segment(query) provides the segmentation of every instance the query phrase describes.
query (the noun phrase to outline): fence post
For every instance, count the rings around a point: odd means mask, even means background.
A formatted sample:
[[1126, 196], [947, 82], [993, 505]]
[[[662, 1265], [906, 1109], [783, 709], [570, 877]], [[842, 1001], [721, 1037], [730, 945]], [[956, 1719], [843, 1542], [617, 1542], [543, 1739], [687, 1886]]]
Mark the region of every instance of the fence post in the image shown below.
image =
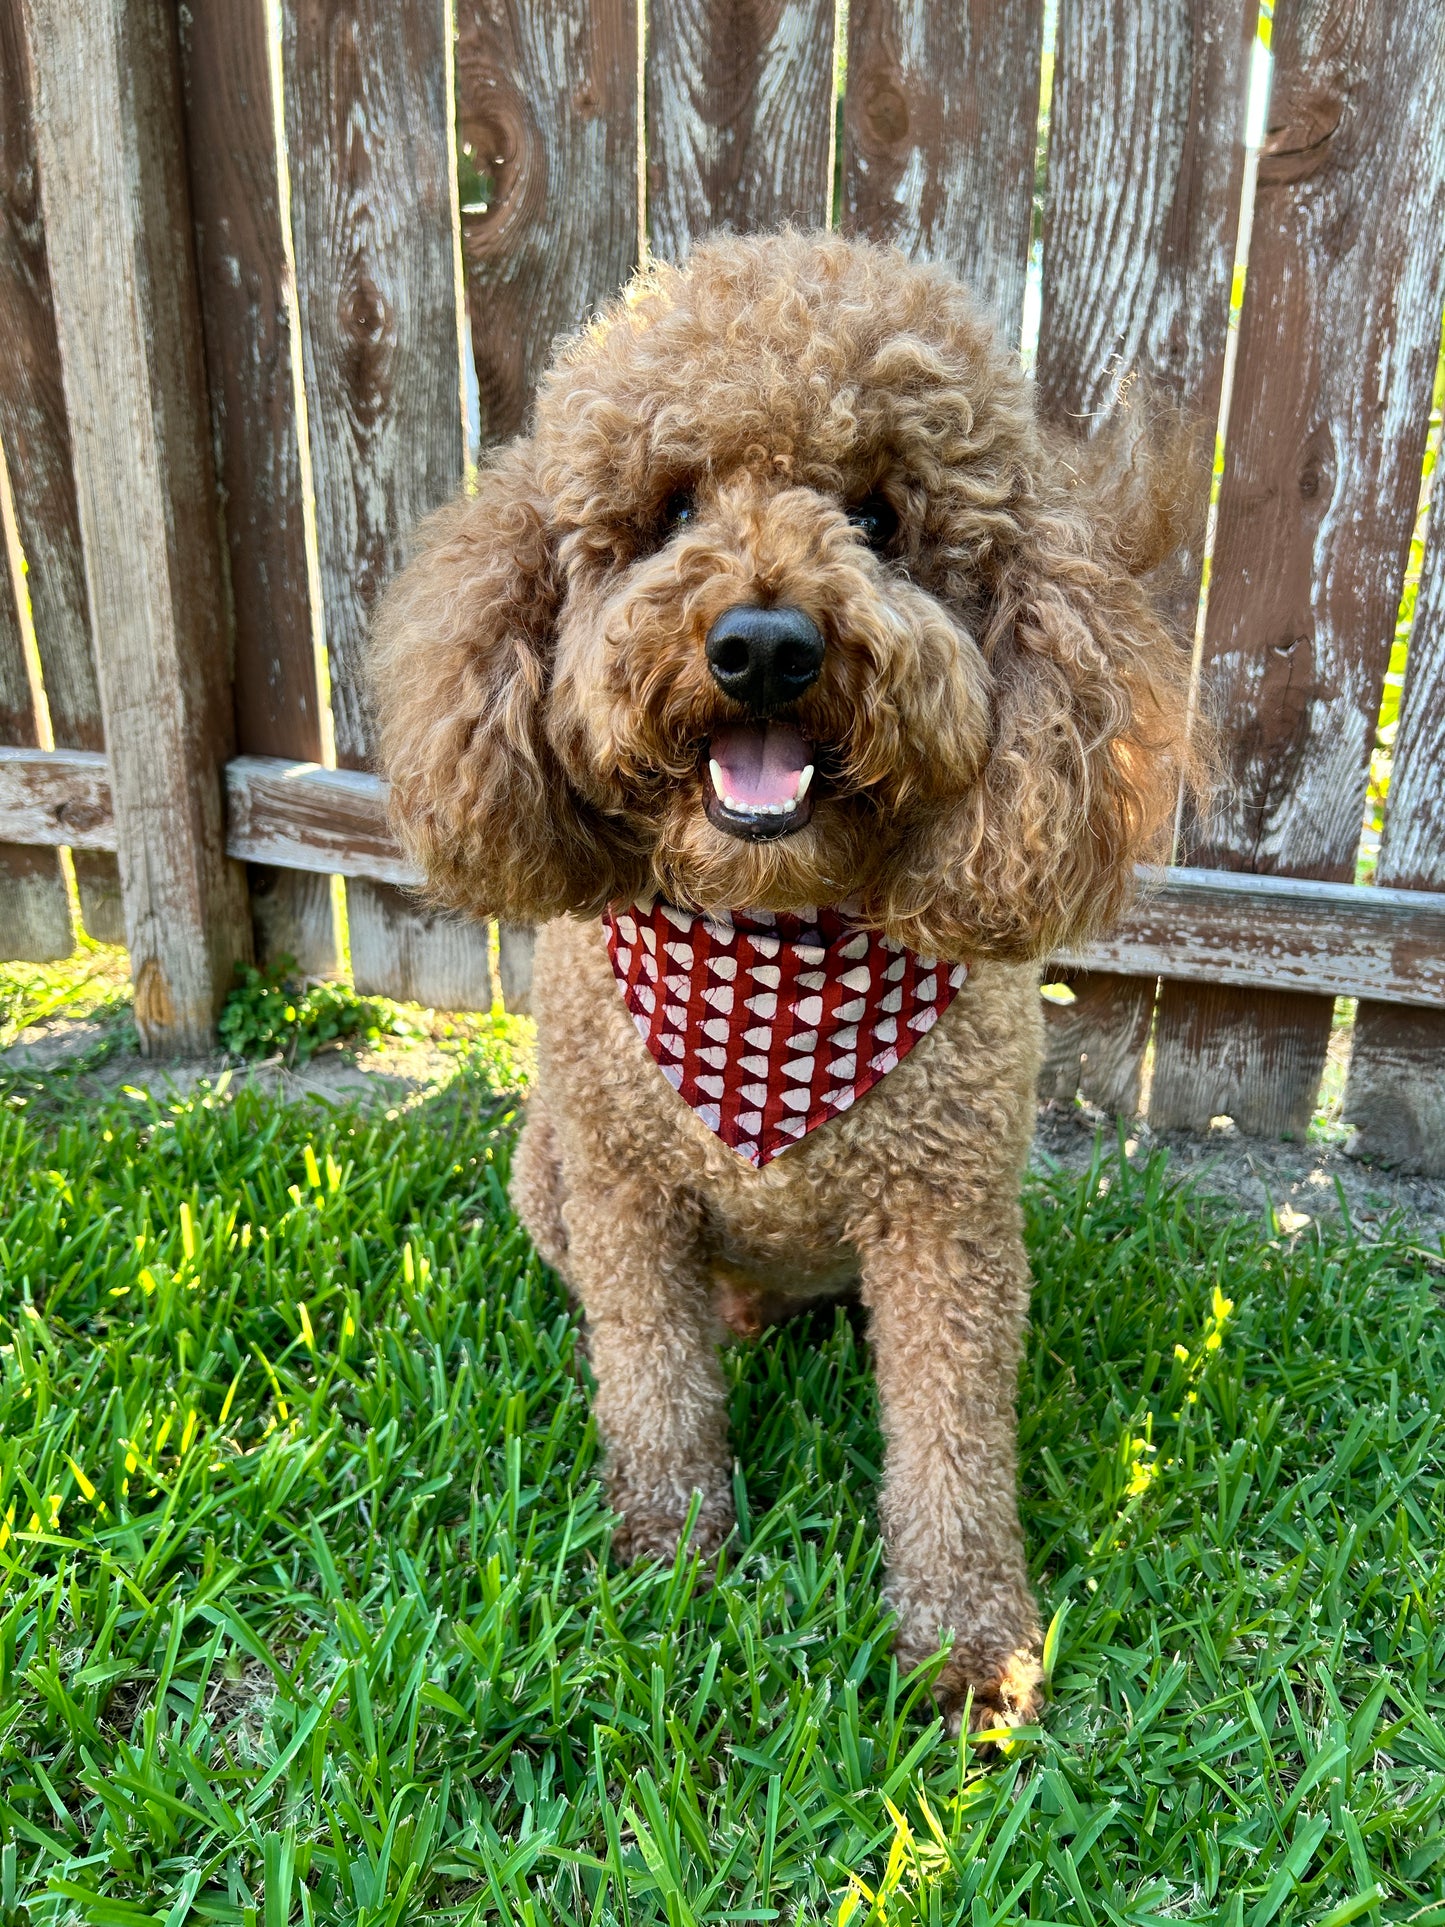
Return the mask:
[[26, 20], [37, 86], [36, 132], [55, 312], [77, 472], [79, 511], [108, 748], [137, 1027], [146, 1052], [205, 1050], [236, 959], [251, 954], [243, 872], [224, 855], [222, 766], [232, 745], [228, 642], [182, 129], [177, 18], [167, 0], [26, 0]]

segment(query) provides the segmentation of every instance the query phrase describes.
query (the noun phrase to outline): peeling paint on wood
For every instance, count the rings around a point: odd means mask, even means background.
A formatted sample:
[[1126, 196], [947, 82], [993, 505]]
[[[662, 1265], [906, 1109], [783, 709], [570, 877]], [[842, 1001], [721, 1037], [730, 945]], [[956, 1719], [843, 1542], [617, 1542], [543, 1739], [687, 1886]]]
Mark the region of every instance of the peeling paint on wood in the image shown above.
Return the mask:
[[[326, 736], [313, 636], [290, 309], [291, 275], [283, 226], [275, 107], [264, 0], [236, 0], [235, 5], [182, 8], [189, 168], [217, 468], [222, 487], [234, 626], [234, 693], [238, 748], [245, 753], [321, 761]], [[258, 956], [290, 953], [308, 978], [332, 975], [340, 968], [340, 940], [331, 893], [308, 878], [275, 872], [250, 879]]]
[[[337, 760], [344, 768], [366, 768], [373, 757], [373, 731], [364, 696], [364, 660], [369, 610], [402, 561], [415, 524], [455, 493], [463, 478], [464, 446], [451, 53], [444, 0], [423, 0], [403, 10], [376, 0], [282, 0], [285, 119], [324, 621]], [[348, 891], [354, 977], [392, 995], [410, 996], [426, 932], [405, 935], [390, 897], [371, 913], [366, 882]], [[469, 926], [476, 1006], [490, 1002], [490, 968], [486, 928]], [[440, 966], [449, 986], [455, 983], [455, 937], [447, 932]]]
[[458, 133], [481, 190], [461, 207], [461, 236], [484, 444], [520, 432], [535, 385], [558, 336], [573, 333], [626, 282], [637, 264], [639, 221], [637, 65], [639, 24], [636, 0], [557, 0], [525, 5], [519, 0], [457, 0]]
[[[42, 217], [33, 123], [33, 78], [19, 0], [0, 0], [0, 267], [0, 441], [8, 467], [16, 533], [29, 571], [26, 579], [53, 740], [65, 747], [99, 750], [105, 746], [93, 650], [69, 435]], [[117, 866], [111, 856], [99, 855], [76, 870], [87, 931], [99, 941], [123, 942]], [[47, 943], [60, 943], [73, 928], [63, 880], [51, 857], [52, 881], [43, 884], [34, 859], [26, 859], [22, 888], [30, 905], [55, 899], [43, 913]], [[25, 925], [7, 917], [0, 926], [0, 944], [8, 945], [12, 931], [20, 942]]]
[[[1084, 439], [1110, 422], [1118, 386], [1135, 375], [1204, 424], [1218, 416], [1244, 164], [1244, 121], [1256, 8], [1245, 0], [1167, 0], [1153, 8], [1100, 7], [1085, 0], [1061, 0], [1050, 123], [1042, 305], [1037, 371], [1041, 404], [1049, 418]], [[1073, 1056], [1082, 1094], [1109, 1111], [1131, 1115], [1138, 1102], [1155, 992], [1135, 977], [1079, 977], [1075, 1005], [1049, 1009], [1054, 1083], [1067, 1082], [1064, 1058]], [[1210, 478], [1207, 436], [1202, 438], [1186, 547], [1174, 563], [1164, 600], [1183, 647], [1193, 637]]]
[[913, 258], [939, 264], [960, 277], [995, 317], [1006, 342], [1018, 343], [1022, 323], [1033, 197], [1043, 15], [1042, 0], [960, 0], [945, 8], [929, 0], [854, 0], [848, 11], [848, 81], [843, 114], [843, 227], [850, 232], [898, 246]]
[[[1445, 891], [1445, 490], [1437, 467], [1397, 732], [1377, 883], [1400, 890]], [[1356, 1132], [1352, 1148], [1385, 1164], [1445, 1176], [1445, 1009], [1405, 1013], [1363, 998], [1357, 1011], [1344, 1113]]]
[[[221, 769], [233, 742], [215, 490], [188, 209], [175, 13], [165, 0], [28, 0], [27, 23], [37, 79], [36, 131], [55, 312], [78, 483], [78, 505], [93, 623], [104, 642], [98, 662], [132, 972], [156, 989], [135, 1007], [142, 1045], [147, 1051], [207, 1049], [237, 960], [251, 954], [243, 872], [224, 855]], [[106, 155], [83, 195], [74, 192], [78, 154]]]
[[[1363, 814], [1368, 762], [1416, 509], [1445, 281], [1445, 32], [1436, 0], [1287, 0], [1273, 16], [1274, 87], [1261, 159], [1204, 649], [1204, 688], [1228, 753], [1227, 782], [1208, 832], [1195, 840], [1195, 860], [1210, 866], [1340, 880], [1352, 876]], [[1191, 1090], [1207, 1085], [1221, 1092], [1220, 1109], [1298, 1118], [1313, 1105], [1332, 1015], [1324, 1001], [1295, 1008], [1288, 1051], [1270, 1044], [1249, 997], [1224, 989], [1209, 996], [1207, 1018], [1196, 1013], [1194, 993], [1166, 986], [1158, 1011], [1155, 1098], [1171, 1116], [1195, 1108]]]
[[694, 241], [723, 224], [745, 234], [790, 222], [805, 227], [827, 226], [832, 198], [835, 14], [833, 0], [656, 0], [649, 12], [646, 68], [647, 210], [652, 249], [663, 260], [680, 261]]

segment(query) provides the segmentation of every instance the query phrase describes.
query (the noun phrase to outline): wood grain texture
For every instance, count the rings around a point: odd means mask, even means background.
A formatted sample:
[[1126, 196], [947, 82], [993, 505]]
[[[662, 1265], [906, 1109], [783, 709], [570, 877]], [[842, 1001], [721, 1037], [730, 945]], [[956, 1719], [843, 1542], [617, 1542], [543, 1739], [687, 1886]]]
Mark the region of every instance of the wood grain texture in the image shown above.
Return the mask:
[[[368, 614], [380, 590], [400, 564], [411, 529], [461, 485], [464, 461], [450, 49], [444, 0], [423, 0], [403, 10], [376, 0], [282, 0], [286, 135], [325, 630], [337, 761], [343, 768], [366, 768], [372, 759], [373, 733], [362, 691]], [[396, 902], [379, 895], [374, 915], [366, 904], [369, 884], [348, 891], [354, 976], [374, 988], [405, 997], [425, 931], [405, 936]], [[481, 925], [470, 928], [477, 1005], [491, 996], [487, 933]], [[454, 936], [437, 937], [449, 982], [455, 977]]]
[[16, 843], [53, 848], [64, 846], [95, 852], [116, 852], [117, 837], [108, 757], [93, 751], [43, 750], [33, 747], [0, 746], [0, 837]]
[[[313, 636], [286, 251], [265, 0], [233, 0], [233, 4], [181, 10], [190, 179], [217, 466], [222, 487], [234, 625], [234, 696], [238, 747], [245, 753], [319, 761], [324, 753], [323, 707]], [[340, 968], [340, 936], [330, 892], [294, 875], [274, 873], [249, 880], [258, 956], [291, 953], [307, 977], [331, 976]]]
[[[19, 0], [0, 0], [0, 323], [0, 439], [8, 465], [16, 535], [27, 562], [26, 579], [53, 738], [61, 746], [100, 750], [104, 742], [99, 690], [94, 662], [72, 458], [42, 219], [33, 122], [33, 78]], [[78, 871], [83, 917], [89, 933], [99, 941], [123, 942], [117, 866], [104, 855]], [[46, 916], [47, 941], [59, 941], [59, 929], [72, 929], [68, 905], [61, 920], [58, 904]], [[44, 893], [31, 860], [26, 860], [24, 889], [31, 900]], [[51, 894], [64, 889], [58, 868]]]
[[846, 231], [898, 246], [913, 258], [942, 265], [963, 280], [996, 318], [1004, 340], [1016, 344], [1021, 332], [1033, 197], [1043, 18], [1043, 0], [963, 0], [944, 8], [929, 0], [854, 0], [848, 11], [848, 79], [843, 113], [842, 223]]
[[[1445, 891], [1445, 489], [1437, 466], [1426, 536], [1426, 551], [1409, 648], [1377, 876], [1379, 884], [1401, 890]], [[1358, 1005], [1344, 1109], [1345, 1120], [1354, 1127], [1352, 1150], [1396, 1167], [1445, 1176], [1445, 1009], [1405, 1013], [1365, 999]]]
[[215, 491], [186, 181], [175, 14], [165, 0], [28, 0], [26, 22], [37, 80], [36, 130], [53, 297], [78, 483], [79, 515], [95, 633], [104, 639], [98, 662], [138, 1029], [145, 1051], [206, 1049], [237, 959], [251, 953], [243, 872], [223, 854], [221, 769], [233, 742]]
[[1161, 1002], [1148, 1116], [1153, 1129], [1206, 1132], [1213, 1117], [1225, 1114], [1246, 1135], [1303, 1140], [1307, 1134], [1325, 1058], [1334, 1005], [1333, 998], [1261, 989], [1245, 991], [1209, 983], [1188, 985], [1187, 997], [1178, 983], [1171, 987], [1172, 1003]]
[[[0, 842], [0, 959], [41, 963], [69, 955], [75, 944], [67, 890], [56, 852], [26, 847], [22, 842]], [[12, 532], [0, 529], [0, 745], [34, 748], [39, 742], [38, 716], [25, 655], [17, 588], [11, 565], [14, 544], [3, 539]], [[6, 492], [0, 487], [0, 508], [9, 507]]]
[[750, 233], [790, 222], [807, 227], [825, 227], [831, 207], [834, 110], [834, 0], [656, 0], [649, 11], [646, 69], [647, 199], [651, 246], [660, 259], [680, 261], [694, 241], [719, 225]]
[[501, 923], [498, 929], [498, 972], [501, 995], [505, 1008], [512, 1014], [528, 1015], [531, 1010], [531, 993], [536, 935], [535, 928]]
[[295, 869], [324, 870], [349, 877], [364, 877], [403, 886], [419, 886], [421, 875], [403, 858], [386, 824], [387, 786], [381, 778], [365, 772], [327, 769], [313, 763], [290, 763], [274, 759], [245, 757], [234, 760], [227, 768], [227, 843], [231, 853], [257, 863]]
[[1076, 993], [1069, 1005], [1045, 999], [1046, 1053], [1039, 1088], [1040, 1098], [1071, 1104], [1076, 1094], [1111, 1115], [1128, 1118], [1137, 1114], [1140, 1104], [1143, 1061], [1152, 1021], [1157, 981], [1153, 976], [1125, 976], [1103, 972], [1067, 971], [1058, 978]]
[[[1043, 412], [1082, 439], [1108, 424], [1119, 384], [1137, 376], [1203, 423], [1213, 424], [1219, 407], [1244, 163], [1244, 121], [1256, 8], [1246, 0], [1165, 0], [1149, 9], [1061, 0], [1051, 104], [1042, 304], [1036, 375]], [[1077, 1055], [1083, 1094], [1105, 1108], [1131, 1114], [1138, 1100], [1150, 1024], [1137, 978], [1101, 976], [1075, 982], [1076, 1004], [1049, 1015], [1061, 1045]], [[1193, 637], [1211, 473], [1206, 437], [1201, 448], [1187, 521], [1192, 537], [1172, 567], [1163, 600], [1182, 643]]]
[[[1416, 507], [1445, 284], [1445, 253], [1431, 241], [1445, 226], [1445, 17], [1433, 0], [1289, 0], [1274, 13], [1274, 84], [1259, 177], [1205, 640], [1205, 687], [1228, 749], [1228, 784], [1195, 857], [1205, 865], [1336, 879], [1353, 874], [1373, 735]], [[1221, 992], [1200, 1016], [1192, 992], [1165, 988], [1157, 1030], [1159, 1056], [1180, 1049], [1179, 1083], [1195, 1078], [1220, 1090], [1220, 1108], [1238, 1117], [1267, 1075], [1299, 1081], [1263, 1109], [1288, 1118], [1305, 1114], [1325, 1055], [1331, 1014], [1322, 1002], [1294, 1013], [1289, 1049], [1275, 1049], [1245, 998]], [[1231, 1100], [1224, 1066], [1240, 1079], [1240, 1098]]]
[[557, 336], [574, 332], [623, 285], [636, 267], [639, 225], [637, 60], [639, 24], [636, 0], [553, 0], [542, 6], [516, 0], [457, 0], [458, 137], [481, 180], [481, 192], [460, 207], [462, 246], [484, 442], [505, 439], [522, 429], [534, 386]]

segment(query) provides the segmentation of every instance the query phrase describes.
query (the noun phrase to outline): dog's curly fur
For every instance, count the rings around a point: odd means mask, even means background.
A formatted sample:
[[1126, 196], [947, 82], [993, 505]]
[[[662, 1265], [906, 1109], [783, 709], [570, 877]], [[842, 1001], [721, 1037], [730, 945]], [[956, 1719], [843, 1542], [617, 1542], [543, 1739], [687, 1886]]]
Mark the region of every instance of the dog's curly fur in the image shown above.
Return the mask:
[[[1016, 1508], [1013, 1405], [1029, 1283], [1017, 1202], [1040, 1049], [1036, 960], [1104, 925], [1127, 898], [1135, 861], [1163, 853], [1189, 763], [1186, 661], [1138, 580], [1178, 539], [1177, 496], [1164, 466], [1055, 440], [1037, 422], [1030, 385], [957, 283], [896, 253], [827, 236], [788, 233], [700, 245], [684, 270], [653, 269], [560, 357], [539, 391], [534, 432], [492, 457], [471, 494], [435, 518], [375, 624], [374, 686], [396, 827], [440, 900], [474, 914], [545, 923], [535, 955], [539, 1072], [515, 1161], [514, 1198], [539, 1247], [584, 1302], [613, 1499], [634, 1552], [671, 1555], [696, 1492], [700, 1543], [719, 1544], [732, 1519], [719, 1329], [862, 1286], [888, 1442], [880, 1511], [905, 1662], [953, 1637], [940, 1695], [955, 1717], [971, 1690], [976, 1725], [1031, 1717], [1038, 1707], [1038, 1628]], [[789, 910], [838, 901], [906, 945], [970, 963], [969, 980], [938, 1025], [865, 1100], [758, 1172], [744, 1166], [676, 1096], [641, 1043], [614, 984], [597, 916], [605, 905], [657, 891], [679, 906]], [[775, 841], [750, 843], [713, 826], [704, 810], [706, 743], [735, 710], [712, 680], [702, 646], [715, 617], [738, 603], [801, 607], [826, 638], [823, 672], [796, 707], [820, 772], [812, 821]], [[898, 513], [898, 533], [884, 554], [869, 551], [847, 509], [880, 492]], [[685, 489], [697, 507], [685, 528], [669, 530], [664, 505]]]

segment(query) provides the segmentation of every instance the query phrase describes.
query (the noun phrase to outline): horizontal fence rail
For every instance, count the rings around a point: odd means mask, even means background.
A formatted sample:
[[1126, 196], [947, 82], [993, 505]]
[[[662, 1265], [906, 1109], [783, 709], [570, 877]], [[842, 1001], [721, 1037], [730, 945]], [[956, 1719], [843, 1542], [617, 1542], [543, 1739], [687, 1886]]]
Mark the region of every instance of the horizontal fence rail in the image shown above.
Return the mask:
[[[1095, 969], [1135, 976], [1283, 989], [1330, 996], [1364, 995], [1379, 1002], [1437, 1008], [1445, 1004], [1445, 893], [1331, 885], [1300, 879], [1178, 867], [1167, 871], [1141, 871], [1139, 897], [1111, 936], [1053, 959], [1057, 969]], [[277, 759], [245, 756], [226, 765], [226, 851], [232, 858], [295, 870], [375, 879], [404, 889], [420, 890], [422, 877], [400, 852], [387, 827], [387, 784], [375, 775]], [[92, 754], [0, 749], [0, 840], [111, 851], [116, 845], [105, 757]]]

